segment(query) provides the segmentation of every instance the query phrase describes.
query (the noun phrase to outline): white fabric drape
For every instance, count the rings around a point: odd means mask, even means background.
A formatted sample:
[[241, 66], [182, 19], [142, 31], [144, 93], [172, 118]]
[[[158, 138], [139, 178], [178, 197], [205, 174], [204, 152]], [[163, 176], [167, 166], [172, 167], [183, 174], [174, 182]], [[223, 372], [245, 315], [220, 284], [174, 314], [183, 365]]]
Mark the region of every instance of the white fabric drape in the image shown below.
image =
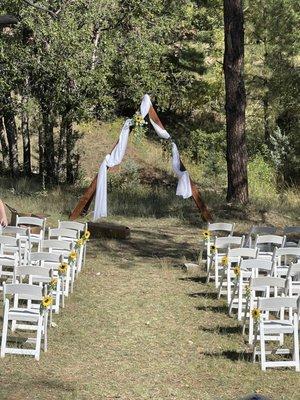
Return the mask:
[[189, 175], [187, 171], [181, 171], [180, 168], [180, 158], [178, 150], [176, 145], [173, 141], [172, 146], [172, 164], [174, 173], [177, 175], [178, 179], [178, 183], [176, 191], [176, 195], [181, 196], [184, 198], [188, 198], [192, 196], [192, 192], [190, 179]]
[[[95, 201], [94, 220], [107, 216], [107, 168], [115, 166], [121, 163], [122, 160], [126, 151], [130, 127], [133, 123], [132, 119], [127, 119], [121, 131], [118, 142], [111, 154], [106, 155], [105, 159], [100, 166], [97, 180], [97, 184]], [[172, 160], [173, 170], [178, 178], [178, 183], [176, 191], [176, 195], [187, 198], [192, 196], [192, 192], [190, 178], [188, 172], [180, 170], [180, 156], [176, 144], [172, 141]], [[140, 107], [140, 113], [144, 119], [149, 113], [150, 107], [152, 107], [151, 99], [147, 93], [143, 98]], [[158, 125], [149, 117], [150, 122], [158, 136], [163, 139], [167, 140], [171, 139], [170, 134], [163, 128]]]
[[97, 184], [95, 201], [94, 220], [107, 216], [107, 168], [115, 166], [121, 163], [122, 160], [126, 151], [130, 127], [132, 124], [132, 119], [127, 119], [121, 131], [118, 142], [111, 154], [106, 155], [105, 159], [100, 166], [97, 180]]

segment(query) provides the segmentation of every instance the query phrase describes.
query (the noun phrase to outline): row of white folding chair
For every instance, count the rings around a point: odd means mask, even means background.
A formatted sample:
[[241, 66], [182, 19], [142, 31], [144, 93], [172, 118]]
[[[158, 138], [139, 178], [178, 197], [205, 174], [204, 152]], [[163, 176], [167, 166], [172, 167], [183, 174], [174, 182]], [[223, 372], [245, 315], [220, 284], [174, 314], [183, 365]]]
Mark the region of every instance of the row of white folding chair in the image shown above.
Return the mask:
[[[260, 255], [257, 249], [250, 249], [247, 253], [246, 249], [229, 249], [227, 253], [228, 265], [223, 267], [222, 281], [219, 288], [219, 298], [221, 293], [225, 275], [226, 275], [227, 281], [226, 287], [228, 304], [230, 304], [229, 313], [238, 303], [238, 319], [241, 320], [241, 308], [244, 300], [245, 289], [251, 277], [257, 277], [261, 273], [277, 277], [277, 276], [286, 278], [288, 270], [287, 260], [296, 262], [300, 256], [300, 248], [283, 248], [279, 249], [275, 248], [271, 259], [262, 258], [260, 259], [256, 257]], [[238, 268], [239, 273], [237, 277], [230, 264], [235, 261], [238, 255], [239, 259]], [[233, 285], [234, 280], [233, 295], [231, 296], [231, 289]], [[284, 265], [282, 265], [282, 259], [284, 259]], [[238, 295], [236, 300], [235, 298], [236, 292]], [[253, 255], [249, 252], [253, 250]]]
[[[286, 283], [286, 279], [268, 276], [252, 277], [250, 283], [250, 296], [247, 300], [245, 311], [244, 320], [243, 332], [245, 331], [246, 323], [246, 319], [248, 319], [249, 331], [249, 344], [254, 342], [253, 359], [254, 363], [257, 355], [261, 355], [261, 366], [264, 371], [268, 367], [278, 367], [282, 366], [295, 367], [299, 372], [299, 354], [298, 331], [299, 307], [296, 310], [296, 305], [298, 297], [291, 296]], [[293, 361], [266, 361], [266, 355], [271, 352], [266, 350], [266, 342], [272, 341], [273, 342], [278, 341], [281, 347], [284, 343], [284, 334], [292, 334], [294, 339], [293, 344]], [[265, 263], [266, 270], [270, 270], [271, 261], [267, 260], [243, 260], [247, 262], [259, 261], [259, 263]], [[286, 354], [290, 353], [290, 349], [277, 349], [275, 354]], [[261, 314], [257, 320], [254, 319], [253, 312], [255, 309]], [[256, 346], [259, 340], [260, 344], [260, 351], [256, 351]], [[276, 314], [271, 316], [269, 311], [276, 311]], [[271, 303], [273, 308], [269, 307]]]
[[[39, 285], [14, 283], [10, 284], [3, 284], [3, 290], [4, 307], [3, 318], [3, 324], [0, 355], [3, 357], [7, 354], [13, 354], [32, 355], [39, 361], [42, 339], [44, 342], [44, 351], [47, 352], [47, 335], [48, 313], [47, 309], [40, 309], [39, 305], [41, 302], [45, 293], [43, 291], [43, 287]], [[9, 323], [13, 324], [13, 328], [24, 329], [36, 332], [36, 337], [34, 337], [27, 339], [26, 344], [35, 344], [34, 348], [14, 347], [8, 345], [8, 335]], [[9, 298], [11, 295], [13, 304], [10, 303]], [[21, 303], [26, 301], [26, 307]], [[38, 305], [35, 307], [31, 307], [34, 303]]]

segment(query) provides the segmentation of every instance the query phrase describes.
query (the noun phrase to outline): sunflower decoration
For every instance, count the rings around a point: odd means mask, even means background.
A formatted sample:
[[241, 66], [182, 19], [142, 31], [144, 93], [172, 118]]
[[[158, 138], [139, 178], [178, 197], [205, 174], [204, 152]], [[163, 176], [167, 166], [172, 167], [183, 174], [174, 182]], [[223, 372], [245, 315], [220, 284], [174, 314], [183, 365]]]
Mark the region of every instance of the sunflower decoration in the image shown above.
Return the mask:
[[261, 317], [261, 310], [258, 308], [254, 308], [251, 313], [252, 317], [255, 322], [255, 323], [259, 322], [259, 321]]
[[52, 278], [49, 284], [49, 288], [52, 290], [56, 290], [57, 288], [58, 279], [56, 278]]
[[73, 263], [75, 262], [77, 258], [77, 254], [76, 250], [72, 250], [69, 254], [68, 259], [69, 263]]
[[64, 262], [60, 264], [58, 270], [59, 275], [62, 276], [66, 275], [67, 271], [69, 267], [70, 266], [66, 263]]
[[228, 257], [227, 256], [223, 256], [221, 260], [221, 265], [225, 267], [228, 267], [229, 261]]
[[134, 139], [136, 143], [141, 142], [141, 141], [145, 135], [145, 131], [144, 127], [147, 123], [144, 119], [142, 115], [138, 112], [137, 111], [133, 117], [133, 128], [132, 132]]
[[203, 230], [203, 235], [204, 239], [208, 240], [209, 239], [211, 235], [210, 236], [210, 231], [209, 230], [205, 230], [204, 232]]
[[237, 279], [240, 275], [240, 268], [238, 265], [234, 267], [234, 270], [233, 270], [236, 277]]
[[86, 230], [83, 235], [82, 239], [85, 241], [89, 240], [90, 236], [90, 232], [87, 230]]
[[83, 246], [84, 244], [84, 240], [85, 239], [81, 238], [77, 240], [75, 246], [75, 248], [79, 248]]
[[217, 249], [216, 250], [216, 246], [215, 245], [211, 245], [210, 248], [210, 252], [213, 254], [215, 254]]
[[53, 302], [53, 300], [52, 296], [48, 295], [47, 295], [43, 297], [41, 301], [40, 308], [41, 313], [42, 311], [47, 309], [52, 306]]

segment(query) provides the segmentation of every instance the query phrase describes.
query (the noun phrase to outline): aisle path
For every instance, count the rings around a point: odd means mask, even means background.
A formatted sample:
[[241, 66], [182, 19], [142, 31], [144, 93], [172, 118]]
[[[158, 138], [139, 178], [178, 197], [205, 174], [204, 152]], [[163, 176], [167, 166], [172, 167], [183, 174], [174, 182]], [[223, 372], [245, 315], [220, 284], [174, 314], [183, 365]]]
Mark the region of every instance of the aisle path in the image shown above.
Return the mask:
[[137, 222], [131, 241], [121, 242], [105, 240], [90, 243], [86, 267], [76, 284], [75, 292], [67, 301], [66, 309], [56, 319], [58, 327], [52, 329], [49, 335], [49, 353], [43, 355], [39, 364], [29, 358], [8, 357], [0, 362], [0, 399], [80, 399], [119, 399], [124, 400], [157, 399], [199, 400], [214, 399], [238, 399], [256, 389], [263, 390], [266, 395], [276, 394], [276, 399], [285, 399], [283, 393], [288, 393], [295, 383], [295, 373], [276, 371], [271, 374], [262, 374], [258, 367], [247, 361], [247, 348], [238, 330], [235, 320], [227, 317], [224, 302], [216, 300], [213, 288], [202, 283], [204, 279], [186, 274], [178, 267], [184, 259], [196, 257], [195, 249], [199, 239], [194, 236], [195, 229], [191, 227], [173, 226], [162, 221], [149, 220], [147, 228], [143, 228], [144, 221]]

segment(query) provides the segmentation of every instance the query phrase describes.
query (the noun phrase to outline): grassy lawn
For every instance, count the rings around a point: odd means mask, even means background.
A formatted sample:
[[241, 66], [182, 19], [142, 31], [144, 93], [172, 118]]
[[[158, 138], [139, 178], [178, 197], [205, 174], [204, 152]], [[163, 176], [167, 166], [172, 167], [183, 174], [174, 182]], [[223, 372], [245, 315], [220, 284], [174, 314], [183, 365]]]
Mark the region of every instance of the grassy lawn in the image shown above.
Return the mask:
[[271, 399], [300, 399], [296, 390], [299, 376], [292, 370], [269, 370], [263, 374], [258, 364], [251, 364], [249, 349], [241, 334], [236, 320], [227, 316], [225, 302], [217, 300], [214, 287], [203, 283], [203, 271], [196, 275], [189, 275], [178, 268], [185, 259], [196, 260], [199, 240], [195, 226], [187, 221], [168, 218], [141, 218], [127, 219], [118, 219], [132, 228], [132, 238], [126, 241], [104, 240], [90, 240], [86, 266], [76, 283], [74, 294], [67, 300], [66, 307], [55, 320], [58, 326], [49, 331], [49, 352], [42, 355], [39, 363], [28, 357], [7, 356], [0, 361], [0, 400], [37, 399], [119, 399], [123, 400], [154, 399], [202, 400], [211, 399], [238, 399], [255, 392], [263, 394]]

